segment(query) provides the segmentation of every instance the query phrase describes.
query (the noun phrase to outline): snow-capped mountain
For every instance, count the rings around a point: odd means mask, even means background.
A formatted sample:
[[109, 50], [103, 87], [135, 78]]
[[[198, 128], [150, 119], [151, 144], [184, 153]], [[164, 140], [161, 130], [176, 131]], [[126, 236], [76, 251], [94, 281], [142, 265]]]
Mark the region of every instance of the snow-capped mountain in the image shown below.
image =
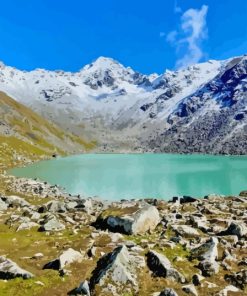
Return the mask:
[[[78, 133], [83, 132], [94, 135], [105, 149], [117, 150], [118, 146], [123, 146], [124, 140], [130, 150], [136, 149], [162, 151], [195, 152], [216, 152], [247, 153], [247, 144], [239, 143], [239, 139], [245, 139], [247, 126], [246, 90], [247, 86], [247, 57], [243, 56], [222, 61], [210, 61], [192, 66], [178, 71], [167, 71], [161, 75], [144, 75], [135, 71], [129, 67], [125, 67], [113, 59], [101, 57], [92, 63], [84, 67], [79, 71], [74, 73], [61, 71], [49, 71], [38, 69], [29, 72], [20, 70], [0, 64], [0, 89], [18, 101], [27, 105], [44, 116]], [[238, 146], [232, 147], [228, 142], [236, 138], [236, 134], [242, 136], [237, 136]]]

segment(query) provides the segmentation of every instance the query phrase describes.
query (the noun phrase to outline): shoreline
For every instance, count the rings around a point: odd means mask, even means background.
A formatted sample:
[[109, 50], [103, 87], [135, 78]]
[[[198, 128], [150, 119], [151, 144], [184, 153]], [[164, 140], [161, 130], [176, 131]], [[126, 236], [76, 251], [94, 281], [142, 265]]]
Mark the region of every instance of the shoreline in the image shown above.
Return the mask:
[[[8, 177], [8, 176], [16, 178], [22, 178], [11, 175], [10, 170], [17, 168], [24, 168], [37, 163], [45, 161], [55, 161], [66, 158], [84, 156], [84, 155], [93, 157], [95, 155], [99, 156], [110, 155], [135, 156], [137, 155], [142, 156], [146, 153], [123, 153], [125, 154], [119, 153], [95, 153], [89, 152], [91, 153], [84, 153], [78, 154], [78, 153], [66, 155], [66, 156], [57, 155], [57, 157], [48, 156], [42, 159], [20, 163], [18, 166], [8, 168], [5, 172], [5, 176]], [[58, 183], [54, 183], [53, 185], [58, 185], [62, 187], [68, 194], [75, 195], [82, 195], [86, 197], [97, 198], [111, 202], [112, 201], [116, 201], [130, 199], [142, 199], [147, 197], [141, 195], [124, 197], [119, 199], [104, 198], [97, 194], [93, 194], [79, 193], [72, 193], [62, 185]], [[167, 200], [165, 201], [171, 200], [174, 196], [178, 196], [189, 195], [198, 198], [203, 198], [204, 196], [212, 194], [226, 196], [236, 195], [238, 193], [216, 193], [212, 191], [210, 192], [205, 192], [205, 194], [198, 195], [194, 194], [187, 193], [182, 195], [178, 194], [172, 194], [169, 196], [154, 196], [148, 195], [148, 198], [151, 198], [161, 200]], [[157, 156], [164, 155], [177, 157], [177, 154], [159, 153], [150, 153], [147, 155], [153, 155]], [[200, 156], [220, 158], [223, 156], [221, 155], [212, 155], [208, 154], [204, 155], [200, 154], [196, 154], [195, 157]], [[246, 156], [235, 156], [229, 156], [235, 158], [241, 157], [245, 159]], [[45, 183], [50, 180], [44, 181], [38, 177], [39, 181]], [[24, 175], [23, 177], [27, 179], [33, 180], [37, 178], [26, 178]], [[238, 191], [244, 190], [246, 188], [240, 188]], [[182, 157], [185, 154], [178, 155]]]
[[[224, 295], [230, 291], [234, 292], [237, 296], [247, 292], [246, 250], [247, 246], [247, 191], [243, 191], [240, 195], [231, 196], [209, 195], [205, 198], [184, 197], [171, 200], [147, 199], [137, 199], [112, 201], [73, 195], [66, 192], [58, 186], [32, 179], [20, 178], [6, 174], [1, 176], [6, 190], [0, 196], [0, 290], [6, 295], [40, 295], [83, 295], [98, 296], [102, 295], [121, 296], [163, 296], [162, 291], [172, 291], [172, 296], [203, 295], [218, 296]], [[48, 156], [46, 160], [53, 159]]]

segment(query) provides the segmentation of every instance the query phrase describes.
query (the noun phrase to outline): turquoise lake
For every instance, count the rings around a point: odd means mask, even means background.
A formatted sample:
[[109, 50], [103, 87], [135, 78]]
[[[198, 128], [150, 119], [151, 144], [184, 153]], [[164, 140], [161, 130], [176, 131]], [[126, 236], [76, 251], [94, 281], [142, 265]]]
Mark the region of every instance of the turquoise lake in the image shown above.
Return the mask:
[[85, 154], [56, 159], [48, 161], [42, 161], [23, 168], [10, 169], [10, 173], [18, 177], [23, 177], [38, 178], [53, 184], [57, 184], [65, 188], [68, 193], [75, 194], [80, 194], [86, 196], [98, 196], [104, 199], [113, 200], [117, 200], [127, 198], [138, 198], [147, 197], [169, 199], [173, 196], [182, 195], [190, 195], [196, 197], [201, 197], [210, 193], [225, 194], [237, 194], [243, 190], [247, 190], [247, 157], [212, 156], [206, 155], [185, 155], [163, 154]]

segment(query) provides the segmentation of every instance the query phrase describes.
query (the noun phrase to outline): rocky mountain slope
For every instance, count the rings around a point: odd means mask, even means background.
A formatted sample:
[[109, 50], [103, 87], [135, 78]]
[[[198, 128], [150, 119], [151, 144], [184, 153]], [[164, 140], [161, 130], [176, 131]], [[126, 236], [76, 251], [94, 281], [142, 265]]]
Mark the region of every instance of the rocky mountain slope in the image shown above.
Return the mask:
[[94, 143], [88, 142], [79, 137], [65, 131], [40, 116], [27, 107], [17, 102], [13, 99], [2, 92], [0, 92], [0, 170], [9, 167], [15, 166], [19, 163], [26, 163], [33, 160], [41, 158], [46, 158], [54, 154], [64, 155], [68, 153], [76, 153], [84, 151], [93, 147]]
[[91, 64], [74, 73], [61, 71], [48, 71], [41, 69], [28, 72], [19, 70], [0, 64], [0, 88], [18, 101], [28, 106], [44, 117], [69, 130], [79, 135], [83, 133], [89, 137], [93, 135], [100, 141], [100, 150], [113, 151], [125, 150], [184, 152], [198, 152], [243, 154], [247, 152], [246, 141], [247, 115], [246, 102], [246, 90], [247, 56], [243, 56], [222, 61], [209, 61], [205, 63], [195, 65], [179, 71], [167, 71], [161, 75], [143, 75], [111, 59], [101, 57]]

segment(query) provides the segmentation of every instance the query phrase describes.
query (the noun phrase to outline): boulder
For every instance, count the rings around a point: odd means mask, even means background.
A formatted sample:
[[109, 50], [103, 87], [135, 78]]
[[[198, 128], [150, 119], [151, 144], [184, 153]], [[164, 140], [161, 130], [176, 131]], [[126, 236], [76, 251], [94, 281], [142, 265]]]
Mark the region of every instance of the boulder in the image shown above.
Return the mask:
[[4, 256], [0, 256], [0, 279], [6, 280], [13, 279], [19, 277], [23, 278], [24, 279], [28, 279], [33, 277], [33, 274], [19, 267], [16, 263], [9, 259]]
[[225, 230], [219, 233], [218, 235], [224, 235], [222, 236], [229, 235], [237, 235], [239, 239], [240, 238], [245, 237], [247, 236], [247, 227], [244, 222], [240, 221], [232, 221], [228, 228]]
[[55, 216], [49, 216], [48, 218], [47, 216], [43, 222], [43, 226], [42, 224], [40, 228], [38, 229], [41, 231], [60, 231], [65, 229], [65, 225], [60, 222], [59, 222]]
[[125, 286], [129, 284], [132, 290], [133, 287], [137, 288], [137, 268], [143, 267], [145, 264], [144, 257], [142, 263], [140, 263], [139, 258], [136, 260], [135, 256], [131, 255], [128, 251], [127, 247], [125, 245], [121, 245], [116, 248], [111, 252], [102, 256], [99, 260], [95, 269], [92, 273], [92, 277], [91, 277], [89, 282], [90, 290], [94, 290], [95, 286], [98, 284], [101, 286], [103, 286], [109, 282], [109, 279], [114, 286], [122, 291], [121, 285]]
[[76, 207], [78, 209], [80, 209], [89, 214], [91, 214], [93, 210], [93, 204], [91, 199], [80, 199], [79, 198], [78, 203]]
[[30, 203], [29, 203], [23, 198], [16, 196], [6, 196], [2, 198], [3, 200], [8, 206], [13, 207], [21, 207], [30, 206]]
[[62, 213], [66, 212], [66, 210], [65, 203], [63, 201], [53, 200], [43, 205], [39, 208], [39, 212], [41, 213], [45, 212], [56, 213]]
[[65, 206], [68, 211], [74, 210], [77, 206], [79, 204], [75, 201], [70, 201], [66, 203]]
[[218, 243], [218, 239], [215, 237], [211, 237], [208, 241], [196, 248], [192, 249], [191, 254], [191, 258], [194, 259], [198, 259], [200, 262], [198, 266], [201, 270], [203, 276], [210, 276], [219, 272], [219, 264], [215, 261], [218, 257], [218, 248], [217, 250]]
[[24, 222], [19, 225], [17, 229], [17, 231], [26, 230], [28, 230], [34, 227], [38, 227], [40, 225], [34, 222], [30, 221], [31, 222]]
[[177, 234], [183, 237], [199, 237], [200, 235], [200, 233], [193, 227], [186, 225], [173, 225], [172, 228]]
[[104, 211], [98, 218], [95, 224], [96, 228], [104, 228], [114, 232], [118, 232], [128, 234], [136, 234], [143, 233], [154, 230], [160, 221], [160, 217], [157, 208], [146, 203], [136, 206], [121, 208], [117, 208], [110, 211], [108, 210]]
[[153, 272], [154, 276], [168, 278], [180, 283], [185, 283], [185, 279], [183, 275], [174, 268], [172, 266], [168, 258], [165, 256], [155, 251], [149, 251], [146, 256], [147, 256], [147, 264], [150, 270]]
[[72, 263], [77, 262], [81, 262], [83, 259], [83, 255], [79, 252], [71, 248], [70, 248], [64, 252], [56, 259], [44, 265], [43, 269], [49, 269], [60, 270], [64, 268], [66, 266]]

